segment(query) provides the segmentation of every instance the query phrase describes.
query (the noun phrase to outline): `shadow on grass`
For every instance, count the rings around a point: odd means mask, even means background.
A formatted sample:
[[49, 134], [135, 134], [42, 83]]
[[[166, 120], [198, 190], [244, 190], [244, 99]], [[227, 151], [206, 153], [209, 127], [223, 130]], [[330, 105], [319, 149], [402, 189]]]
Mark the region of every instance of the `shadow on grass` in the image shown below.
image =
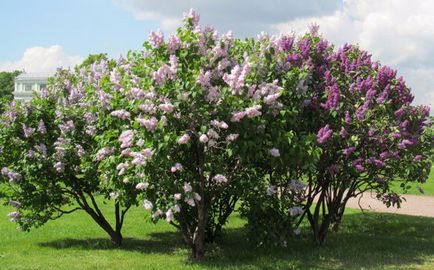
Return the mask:
[[160, 233], [151, 233], [149, 239], [125, 238], [123, 239], [123, 243], [121, 247], [114, 247], [109, 238], [96, 238], [76, 239], [68, 238], [47, 242], [39, 243], [40, 246], [45, 247], [49, 247], [57, 249], [65, 249], [74, 248], [92, 250], [116, 250], [116, 249], [128, 251], [133, 251], [145, 253], [172, 253], [174, 250], [185, 247], [183, 243], [180, 239], [178, 234], [174, 232], [166, 232]]
[[[202, 262], [195, 262], [189, 261], [189, 264], [199, 264], [204, 268], [236, 267], [238, 269], [279, 269], [304, 268], [327, 269], [382, 268], [386, 267], [408, 269], [410, 265], [420, 265], [427, 261], [426, 257], [430, 257], [431, 263], [434, 255], [434, 219], [430, 218], [404, 216], [400, 215], [368, 213], [370, 214], [354, 214], [346, 215], [339, 233], [330, 234], [324, 246], [319, 247], [313, 244], [308, 227], [304, 229], [304, 235], [289, 242], [286, 248], [276, 247], [258, 248], [250, 245], [242, 228], [226, 229], [222, 239], [216, 243], [207, 246], [207, 259]], [[170, 254], [177, 249], [188, 249], [181, 240], [179, 234], [172, 232], [165, 232], [161, 233], [151, 233], [148, 239], [140, 239], [126, 238], [122, 249], [147, 253], [157, 253]], [[43, 243], [39, 245], [57, 248], [112, 249], [110, 241], [106, 239], [64, 239], [51, 242]]]

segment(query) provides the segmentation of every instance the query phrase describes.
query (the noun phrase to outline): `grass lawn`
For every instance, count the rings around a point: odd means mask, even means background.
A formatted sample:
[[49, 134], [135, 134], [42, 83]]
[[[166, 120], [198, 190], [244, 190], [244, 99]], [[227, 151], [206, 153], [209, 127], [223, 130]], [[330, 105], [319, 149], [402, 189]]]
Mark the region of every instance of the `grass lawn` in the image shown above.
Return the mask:
[[[411, 188], [412, 189], [409, 189], [407, 193], [409, 194], [420, 195], [434, 196], [434, 167], [432, 167], [430, 175], [428, 179], [425, 183], [421, 184], [418, 184], [414, 183], [410, 184]], [[422, 194], [417, 188], [417, 186], [421, 187], [423, 189], [424, 193]], [[395, 190], [400, 190], [399, 185], [396, 185], [397, 189]]]
[[119, 249], [112, 248], [107, 236], [84, 212], [77, 212], [45, 225], [28, 233], [16, 231], [15, 224], [8, 222], [5, 216], [12, 209], [8, 207], [0, 207], [0, 269], [222, 269], [328, 269], [434, 269], [434, 219], [386, 214], [363, 214], [356, 210], [349, 210], [339, 233], [330, 235], [325, 246], [319, 247], [312, 244], [308, 231], [304, 229], [304, 235], [295, 239], [285, 248], [255, 248], [250, 246], [245, 237], [243, 227], [244, 221], [234, 214], [231, 218], [221, 242], [208, 247], [207, 260], [200, 263], [193, 262], [188, 259], [189, 251], [183, 244], [178, 233], [167, 223], [161, 222], [157, 225], [147, 222], [143, 209], [135, 208], [127, 215], [124, 233], [125, 239], [123, 248]]

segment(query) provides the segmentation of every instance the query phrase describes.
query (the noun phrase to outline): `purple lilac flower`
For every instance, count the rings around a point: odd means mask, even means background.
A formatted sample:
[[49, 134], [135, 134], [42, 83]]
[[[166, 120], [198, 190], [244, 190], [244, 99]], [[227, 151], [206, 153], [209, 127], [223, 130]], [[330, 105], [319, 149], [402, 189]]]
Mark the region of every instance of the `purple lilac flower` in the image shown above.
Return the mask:
[[323, 144], [324, 143], [332, 136], [333, 132], [332, 128], [331, 130], [329, 124], [327, 124], [327, 125], [320, 129], [317, 134], [317, 141], [319, 144]]
[[417, 162], [421, 160], [422, 160], [423, 156], [422, 158], [422, 155], [416, 155], [413, 159], [413, 161]]
[[349, 135], [348, 131], [343, 127], [341, 127], [340, 134], [341, 137], [343, 138], [347, 138]]
[[355, 152], [356, 148], [357, 147], [350, 147], [343, 149], [343, 154], [347, 156], [347, 157], [351, 155], [351, 154]]

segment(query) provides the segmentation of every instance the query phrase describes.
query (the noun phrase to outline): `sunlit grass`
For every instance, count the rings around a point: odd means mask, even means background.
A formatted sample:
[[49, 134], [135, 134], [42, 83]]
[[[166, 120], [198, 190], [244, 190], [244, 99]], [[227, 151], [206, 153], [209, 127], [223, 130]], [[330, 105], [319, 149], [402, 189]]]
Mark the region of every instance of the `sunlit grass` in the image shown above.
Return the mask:
[[[219, 269], [223, 268], [236, 269], [356, 269], [364, 268], [375, 269], [391, 269], [434, 268], [434, 219], [426, 218], [374, 213], [363, 214], [356, 210], [347, 210], [340, 233], [331, 234], [323, 247], [317, 247], [312, 243], [308, 229], [304, 228], [302, 236], [291, 241], [286, 248], [275, 247], [261, 248], [252, 247], [247, 241], [243, 228], [245, 221], [233, 214], [221, 240], [217, 243], [208, 247], [207, 260], [198, 264], [188, 259], [189, 251], [184, 245], [179, 234], [171, 226], [164, 222], [160, 222], [156, 225], [148, 222], [144, 211], [139, 208], [132, 209], [127, 217], [124, 233], [125, 239], [123, 248], [113, 249], [107, 236], [84, 212], [78, 212], [49, 223], [42, 227], [29, 232], [20, 232], [15, 229], [16, 225], [7, 221], [6, 214], [13, 209], [6, 207], [0, 207], [0, 240], [0, 269]], [[104, 209], [108, 212], [110, 208], [108, 204]]]

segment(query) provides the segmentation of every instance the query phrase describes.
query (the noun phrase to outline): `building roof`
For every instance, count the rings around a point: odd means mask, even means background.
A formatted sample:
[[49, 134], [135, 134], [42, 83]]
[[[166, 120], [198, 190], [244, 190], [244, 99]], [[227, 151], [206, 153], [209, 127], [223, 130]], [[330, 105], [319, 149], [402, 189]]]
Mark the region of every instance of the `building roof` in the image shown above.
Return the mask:
[[15, 81], [19, 81], [34, 80], [46, 80], [50, 77], [54, 75], [50, 73], [27, 73], [23, 72], [15, 78]]

